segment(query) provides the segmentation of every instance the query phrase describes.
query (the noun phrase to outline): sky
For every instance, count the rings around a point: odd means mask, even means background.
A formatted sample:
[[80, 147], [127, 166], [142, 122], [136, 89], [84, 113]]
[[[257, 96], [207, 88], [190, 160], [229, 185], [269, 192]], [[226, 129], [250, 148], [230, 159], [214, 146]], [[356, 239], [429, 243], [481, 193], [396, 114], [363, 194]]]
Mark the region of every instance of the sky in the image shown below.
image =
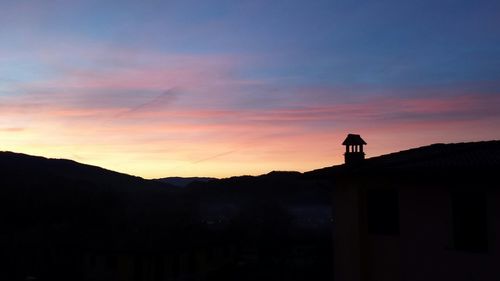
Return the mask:
[[348, 133], [359, 133], [368, 144], [364, 151], [370, 157], [430, 144], [500, 139], [500, 2], [496, 0], [413, 0], [354, 1], [350, 0], [306, 1], [211, 1], [184, 1], [0, 0], [0, 149], [54, 158], [65, 158], [147, 178], [174, 176], [210, 176], [257, 175], [276, 170], [306, 171], [344, 163], [342, 141]]

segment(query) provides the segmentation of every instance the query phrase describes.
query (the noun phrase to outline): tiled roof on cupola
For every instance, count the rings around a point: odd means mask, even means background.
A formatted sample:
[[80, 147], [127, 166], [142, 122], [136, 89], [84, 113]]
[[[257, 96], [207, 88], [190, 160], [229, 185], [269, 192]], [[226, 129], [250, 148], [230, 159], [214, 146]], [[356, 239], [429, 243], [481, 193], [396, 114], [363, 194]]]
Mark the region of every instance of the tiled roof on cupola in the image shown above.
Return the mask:
[[368, 144], [359, 136], [361, 135], [355, 134], [348, 134], [348, 135], [342, 144], [343, 145], [364, 145]]

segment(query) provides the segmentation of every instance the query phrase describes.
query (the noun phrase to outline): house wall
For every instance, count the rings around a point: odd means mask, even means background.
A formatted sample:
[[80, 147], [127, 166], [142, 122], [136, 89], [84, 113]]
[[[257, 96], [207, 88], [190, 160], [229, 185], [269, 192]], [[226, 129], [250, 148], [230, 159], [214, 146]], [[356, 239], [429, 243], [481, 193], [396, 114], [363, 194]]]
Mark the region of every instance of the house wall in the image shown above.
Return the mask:
[[371, 280], [376, 281], [380, 280], [389, 281], [393, 281], [400, 280], [400, 255], [401, 251], [400, 246], [400, 235], [389, 235], [373, 234], [369, 233], [368, 226], [367, 193], [369, 189], [381, 189], [394, 188], [389, 184], [378, 181], [377, 185], [364, 182], [359, 186], [359, 190], [360, 228], [360, 233], [362, 272], [362, 281]]
[[334, 229], [333, 233], [334, 247], [334, 280], [345, 280], [358, 281], [362, 279], [360, 243], [359, 202], [359, 192], [357, 186], [345, 182], [340, 183], [336, 183], [333, 192], [334, 203], [332, 208], [333, 212], [333, 221]]
[[[416, 184], [376, 180], [377, 185], [372, 185], [367, 182], [347, 183], [338, 182], [334, 189], [334, 269], [335, 281], [350, 280], [403, 280], [408, 281], [427, 280], [500, 280], [500, 264], [498, 236], [500, 232], [500, 197], [498, 189], [486, 187], [488, 215], [489, 247], [487, 253], [472, 253], [453, 249], [452, 212], [450, 191], [458, 188], [486, 188], [480, 183], [460, 182], [435, 184]], [[398, 190], [399, 200], [400, 234], [396, 235], [369, 234], [367, 230], [366, 209], [366, 190], [370, 188], [394, 188]]]
[[415, 186], [411, 187], [400, 188], [399, 192], [400, 206], [400, 224], [401, 280], [433, 280], [430, 278], [440, 278], [435, 280], [443, 280], [443, 274], [446, 275], [447, 262], [442, 255], [449, 251], [451, 244], [451, 208], [449, 191], [445, 188], [435, 186], [433, 187]]
[[366, 246], [364, 252], [365, 265], [363, 269], [365, 272], [365, 280], [378, 280], [391, 281], [400, 280], [400, 242], [398, 237], [379, 235], [370, 235], [367, 237]]
[[[500, 224], [498, 220], [500, 213], [500, 199], [498, 191], [494, 189], [486, 189], [487, 197], [489, 241], [489, 250], [484, 253], [475, 253], [457, 250], [453, 249], [453, 236], [452, 211], [450, 190], [457, 189], [456, 185], [451, 186], [417, 187], [401, 189], [400, 194], [401, 229], [401, 280], [500, 280], [500, 271], [497, 267], [500, 263], [499, 250], [495, 233], [500, 233]], [[475, 189], [482, 187], [471, 185], [465, 188]]]

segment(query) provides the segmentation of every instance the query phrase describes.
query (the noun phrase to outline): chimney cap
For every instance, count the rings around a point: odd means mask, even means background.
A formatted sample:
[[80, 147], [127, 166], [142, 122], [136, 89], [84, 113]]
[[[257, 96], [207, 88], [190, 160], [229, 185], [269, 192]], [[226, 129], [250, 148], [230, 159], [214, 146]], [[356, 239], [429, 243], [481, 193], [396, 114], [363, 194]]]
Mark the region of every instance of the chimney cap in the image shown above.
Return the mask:
[[348, 135], [344, 141], [343, 141], [342, 145], [366, 145], [367, 143], [363, 140], [359, 134], [348, 134]]

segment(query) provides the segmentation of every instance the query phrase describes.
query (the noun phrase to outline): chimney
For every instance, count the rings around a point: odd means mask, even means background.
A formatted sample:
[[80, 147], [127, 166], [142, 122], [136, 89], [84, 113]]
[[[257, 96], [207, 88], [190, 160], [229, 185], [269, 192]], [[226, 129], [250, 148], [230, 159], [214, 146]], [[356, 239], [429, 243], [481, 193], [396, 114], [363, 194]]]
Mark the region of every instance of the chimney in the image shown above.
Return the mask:
[[363, 151], [363, 145], [364, 145], [368, 144], [357, 134], [348, 134], [348, 135], [342, 144], [346, 146], [346, 151], [344, 155], [345, 159], [345, 164], [348, 165], [355, 165], [361, 163], [365, 158], [365, 154]]

